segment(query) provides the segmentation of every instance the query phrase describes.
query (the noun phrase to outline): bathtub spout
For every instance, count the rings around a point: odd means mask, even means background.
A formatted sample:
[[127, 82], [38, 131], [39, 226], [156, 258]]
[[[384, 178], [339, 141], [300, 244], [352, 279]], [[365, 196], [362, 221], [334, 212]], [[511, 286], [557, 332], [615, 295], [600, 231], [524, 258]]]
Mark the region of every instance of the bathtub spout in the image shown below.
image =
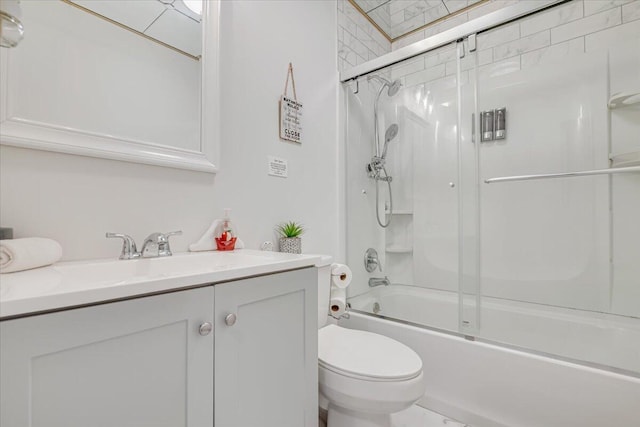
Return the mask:
[[387, 286], [389, 286], [391, 283], [387, 276], [383, 277], [385, 278], [374, 278], [376, 277], [369, 278], [368, 285], [369, 283], [369, 287], [374, 287], [382, 285]]

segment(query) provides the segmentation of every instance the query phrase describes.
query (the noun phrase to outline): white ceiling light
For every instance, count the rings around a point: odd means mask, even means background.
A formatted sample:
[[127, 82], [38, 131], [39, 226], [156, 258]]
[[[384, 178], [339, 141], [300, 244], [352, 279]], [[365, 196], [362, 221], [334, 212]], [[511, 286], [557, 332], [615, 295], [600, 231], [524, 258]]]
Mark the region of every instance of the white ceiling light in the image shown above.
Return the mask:
[[188, 8], [193, 12], [198, 15], [202, 15], [202, 9], [203, 7], [202, 0], [182, 0], [187, 7]]

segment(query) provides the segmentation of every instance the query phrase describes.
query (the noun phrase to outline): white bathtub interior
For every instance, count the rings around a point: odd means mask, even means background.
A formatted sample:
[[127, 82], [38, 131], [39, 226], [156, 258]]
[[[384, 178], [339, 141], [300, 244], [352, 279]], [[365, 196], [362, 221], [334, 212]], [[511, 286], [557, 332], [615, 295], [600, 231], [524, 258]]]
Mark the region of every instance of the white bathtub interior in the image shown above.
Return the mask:
[[[519, 56], [493, 62], [495, 39], [516, 22], [478, 36], [478, 50], [471, 52], [467, 40], [440, 48], [375, 72], [391, 80], [400, 79], [403, 85], [397, 97], [381, 97], [379, 132], [396, 122], [399, 127], [398, 138], [390, 143], [386, 167], [393, 178], [391, 225], [383, 229], [375, 220], [375, 182], [366, 176], [365, 167], [373, 153], [373, 101], [379, 86], [365, 77], [344, 84], [346, 113], [347, 259], [355, 275], [348, 297], [353, 309], [438, 329], [634, 375], [640, 375], [640, 179], [640, 173], [616, 174], [485, 184], [487, 178], [597, 170], [616, 167], [621, 155], [640, 152], [640, 107], [608, 109], [608, 100], [618, 92], [640, 90], [640, 38], [604, 37], [591, 48], [529, 65]], [[507, 110], [506, 139], [480, 143], [478, 114], [503, 107]], [[366, 272], [362, 260], [366, 248], [376, 249], [382, 261], [383, 271]], [[368, 278], [389, 276], [392, 286], [369, 288]], [[378, 209], [388, 211], [391, 205], [383, 182]]]
[[[586, 353], [593, 364], [602, 367], [616, 366], [624, 371], [640, 372], [640, 324], [636, 319], [604, 313], [596, 313], [519, 301], [485, 297], [482, 302], [481, 319], [484, 339], [496, 343], [508, 343], [519, 348], [544, 349], [544, 353], [563, 356], [567, 359], [581, 361]], [[427, 325], [437, 330], [455, 331], [458, 324], [458, 295], [449, 291], [404, 285], [395, 285], [387, 287], [378, 287], [373, 290], [350, 299], [352, 308], [361, 312], [372, 313], [387, 318], [405, 321], [417, 325]]]

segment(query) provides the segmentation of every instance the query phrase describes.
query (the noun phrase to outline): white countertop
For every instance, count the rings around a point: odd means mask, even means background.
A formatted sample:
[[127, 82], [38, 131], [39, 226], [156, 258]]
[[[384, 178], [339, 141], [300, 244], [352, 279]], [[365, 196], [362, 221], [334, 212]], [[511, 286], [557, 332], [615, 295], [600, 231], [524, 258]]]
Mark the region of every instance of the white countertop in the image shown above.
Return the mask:
[[209, 284], [306, 267], [314, 266], [321, 260], [321, 256], [292, 254], [243, 249], [227, 252], [220, 251], [175, 254], [170, 257], [129, 260], [107, 259], [56, 263], [55, 265], [19, 272], [0, 275], [0, 319], [40, 312], [125, 298], [205, 284]]

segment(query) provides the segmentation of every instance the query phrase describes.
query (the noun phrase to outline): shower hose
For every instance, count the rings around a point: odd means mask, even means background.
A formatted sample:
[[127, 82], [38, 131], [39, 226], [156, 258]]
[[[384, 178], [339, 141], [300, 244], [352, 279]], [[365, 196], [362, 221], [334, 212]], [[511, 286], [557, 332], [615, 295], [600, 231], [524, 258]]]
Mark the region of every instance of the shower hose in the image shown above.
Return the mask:
[[378, 224], [383, 228], [388, 227], [391, 222], [392, 215], [393, 209], [392, 192], [391, 187], [391, 181], [384, 166], [383, 165], [382, 170], [386, 179], [387, 184], [389, 193], [389, 213], [388, 220], [384, 222], [380, 219], [379, 210], [379, 181], [378, 177], [374, 178], [376, 182], [376, 204], [375, 202], [376, 217]]

